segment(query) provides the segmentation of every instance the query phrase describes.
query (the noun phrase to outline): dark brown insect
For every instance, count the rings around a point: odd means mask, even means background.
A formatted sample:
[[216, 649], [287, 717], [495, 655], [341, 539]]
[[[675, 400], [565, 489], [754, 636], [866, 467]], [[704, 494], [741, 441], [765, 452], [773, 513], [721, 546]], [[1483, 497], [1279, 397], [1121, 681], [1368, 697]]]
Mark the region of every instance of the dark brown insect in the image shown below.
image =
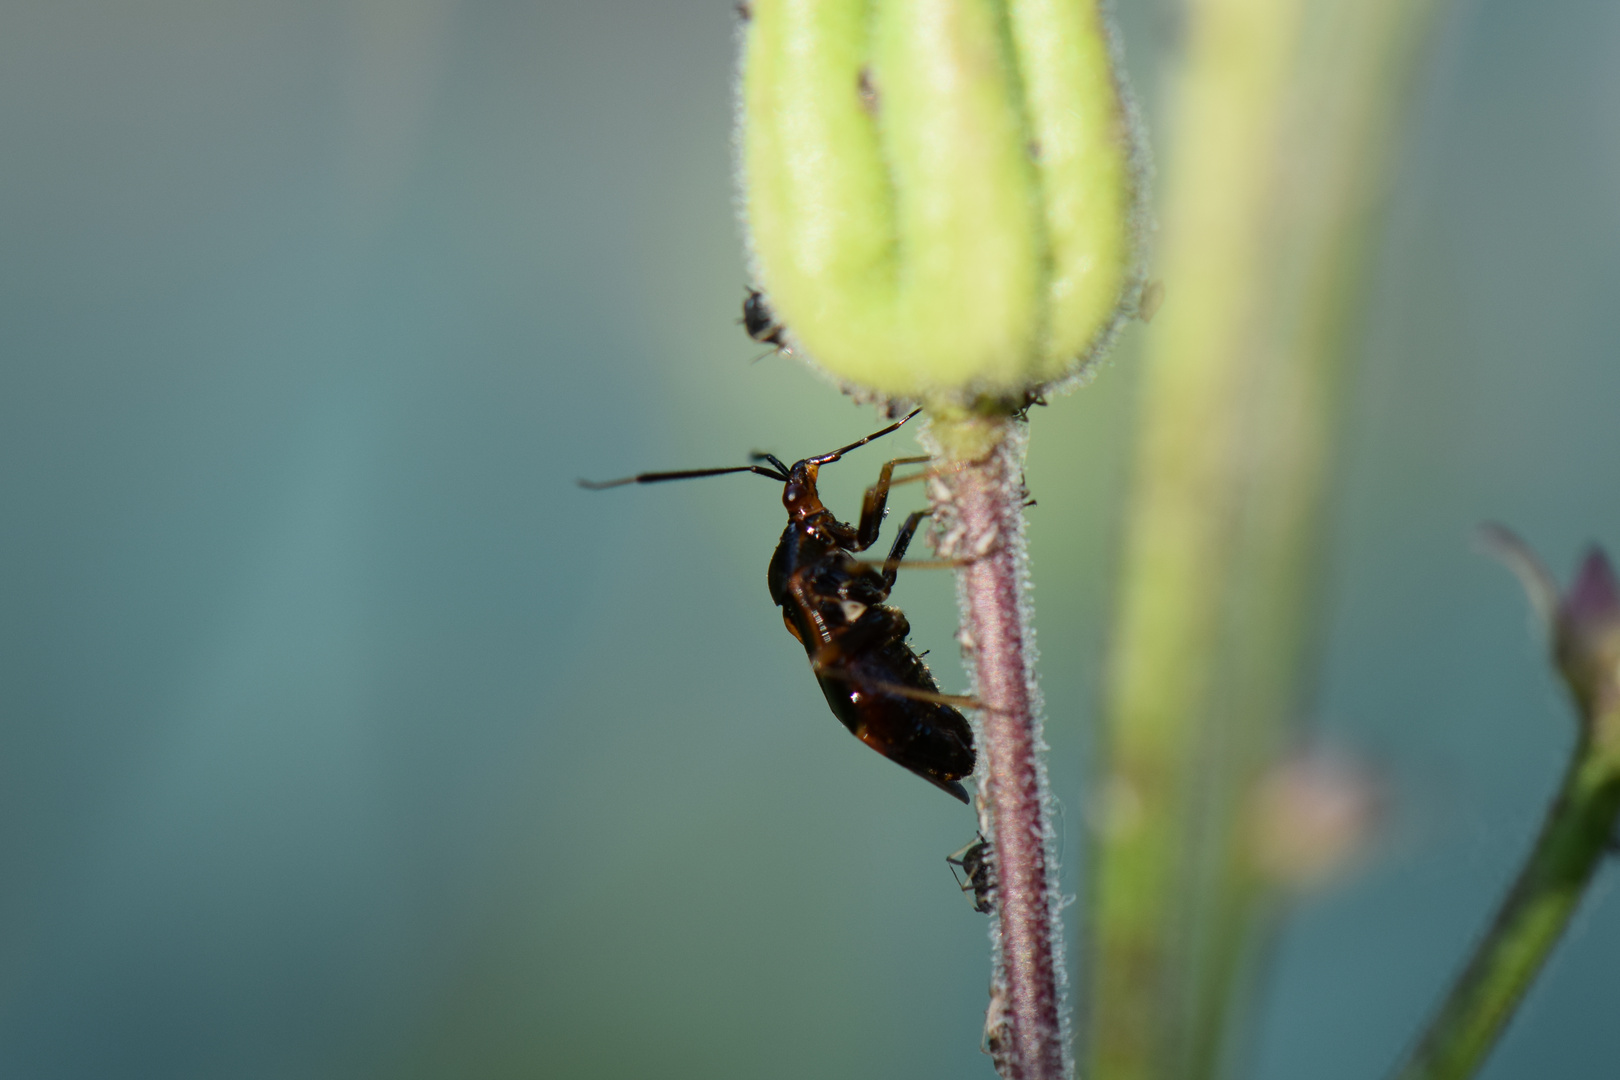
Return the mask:
[[642, 474], [603, 483], [579, 482], [589, 490], [751, 471], [784, 484], [783, 501], [790, 519], [768, 567], [767, 582], [773, 602], [781, 607], [786, 628], [804, 647], [828, 705], [848, 730], [867, 745], [965, 803], [969, 796], [960, 781], [974, 770], [975, 758], [970, 727], [957, 706], [973, 705], [969, 699], [943, 694], [923, 661], [905, 641], [910, 627], [901, 611], [885, 605], [913, 536], [928, 510], [908, 515], [882, 564], [855, 557], [877, 543], [895, 466], [929, 461], [926, 457], [898, 458], [883, 465], [877, 482], [866, 491], [857, 526], [841, 522], [821, 503], [817, 491], [818, 469], [895, 430], [915, 416], [916, 412], [850, 445], [787, 465], [771, 454], [755, 453], [753, 465]]
[[741, 322], [750, 338], [762, 344], [770, 344], [778, 353], [788, 347], [785, 339], [786, 327], [779, 323], [761, 292], [749, 287], [747, 296], [743, 302]]
[[959, 888], [966, 894], [970, 893], [975, 911], [989, 914], [994, 908], [994, 893], [997, 884], [993, 860], [988, 843], [982, 835], [946, 859], [958, 881]]

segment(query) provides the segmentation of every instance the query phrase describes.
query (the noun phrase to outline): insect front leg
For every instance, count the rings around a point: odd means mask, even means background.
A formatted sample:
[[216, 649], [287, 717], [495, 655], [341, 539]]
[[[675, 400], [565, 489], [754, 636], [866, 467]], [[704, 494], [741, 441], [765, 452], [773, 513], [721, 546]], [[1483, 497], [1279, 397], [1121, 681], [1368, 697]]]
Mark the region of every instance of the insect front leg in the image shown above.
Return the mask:
[[909, 515], [897, 534], [889, 555], [883, 566], [882, 575], [888, 587], [892, 589], [896, 581], [899, 567], [922, 519], [931, 515], [932, 510], [918, 510]]
[[[867, 594], [875, 599], [870, 603], [842, 594], [829, 594], [818, 589], [813, 583], [812, 566], [801, 567], [788, 579], [787, 592], [814, 633], [814, 642], [804, 642], [817, 674], [834, 675], [852, 658], [864, 655], [878, 647], [896, 640], [903, 640], [909, 632], [909, 624], [902, 612], [875, 602], [876, 593]], [[823, 607], [841, 608], [841, 621], [830, 626]]]
[[920, 560], [906, 560], [904, 556], [921, 520], [931, 515], [931, 509], [913, 512], [902, 526], [888, 557], [883, 560], [856, 560], [865, 565], [881, 567], [881, 573], [887, 589], [893, 589], [899, 568], [930, 569], [947, 569], [960, 568], [971, 564], [974, 560], [967, 558]]
[[814, 590], [807, 580], [808, 572], [814, 569], [813, 564], [799, 567], [789, 577], [787, 583], [788, 596], [801, 613], [813, 639], [807, 642], [795, 627], [790, 614], [784, 605], [783, 615], [790, 631], [814, 658], [817, 649], [832, 638], [832, 632], [820, 609], [820, 603], [825, 602], [839, 603], [839, 597], [827, 597]]
[[932, 460], [928, 455], [893, 459], [883, 465], [877, 482], [868, 488], [863, 499], [862, 510], [857, 529], [856, 541], [851, 548], [856, 551], [864, 551], [876, 542], [881, 528], [888, 495], [891, 486], [893, 468], [898, 465], [925, 463]]

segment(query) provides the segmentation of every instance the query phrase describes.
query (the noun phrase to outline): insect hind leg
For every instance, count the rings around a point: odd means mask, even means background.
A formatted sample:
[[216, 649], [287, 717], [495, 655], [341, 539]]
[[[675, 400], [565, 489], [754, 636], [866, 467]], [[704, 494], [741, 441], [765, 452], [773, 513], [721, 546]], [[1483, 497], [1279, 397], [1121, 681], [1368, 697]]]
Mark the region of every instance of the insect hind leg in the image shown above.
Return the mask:
[[873, 604], [867, 608], [856, 621], [835, 638], [824, 643], [811, 657], [812, 668], [818, 676], [848, 682], [854, 689], [906, 699], [961, 708], [983, 709], [983, 702], [969, 696], [948, 694], [926, 688], [856, 673], [847, 666], [850, 661], [887, 641], [903, 639], [908, 629], [903, 615], [893, 609]]
[[849, 671], [843, 668], [826, 666], [812, 661], [812, 668], [818, 676], [846, 681], [861, 690], [928, 703], [946, 705], [957, 708], [984, 709], [983, 702], [970, 696], [954, 695], [907, 686], [903, 684], [873, 679]]

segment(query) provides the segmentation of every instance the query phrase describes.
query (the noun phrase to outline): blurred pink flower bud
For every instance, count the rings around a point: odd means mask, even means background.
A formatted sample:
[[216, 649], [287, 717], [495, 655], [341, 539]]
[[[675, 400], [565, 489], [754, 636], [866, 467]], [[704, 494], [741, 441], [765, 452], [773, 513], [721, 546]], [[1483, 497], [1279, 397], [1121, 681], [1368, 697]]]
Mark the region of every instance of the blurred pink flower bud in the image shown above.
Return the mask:
[[1250, 805], [1250, 857], [1256, 872], [1280, 885], [1297, 890], [1319, 887], [1348, 870], [1364, 852], [1384, 813], [1384, 787], [1368, 765], [1341, 751], [1311, 748], [1294, 752], [1270, 768], [1255, 787]]
[[1589, 722], [1602, 713], [1611, 712], [1620, 701], [1620, 591], [1605, 553], [1595, 546], [1589, 549], [1569, 590], [1561, 598], [1554, 619], [1554, 652], [1558, 665]]

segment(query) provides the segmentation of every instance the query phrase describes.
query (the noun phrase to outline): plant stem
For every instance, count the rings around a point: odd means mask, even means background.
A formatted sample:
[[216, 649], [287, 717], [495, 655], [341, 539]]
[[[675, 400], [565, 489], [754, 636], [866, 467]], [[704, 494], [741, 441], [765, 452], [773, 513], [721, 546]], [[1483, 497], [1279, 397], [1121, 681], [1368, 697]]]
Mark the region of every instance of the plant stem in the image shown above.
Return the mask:
[[1620, 771], [1612, 755], [1601, 752], [1591, 738], [1583, 734], [1559, 792], [1531, 854], [1493, 924], [1398, 1076], [1398, 1080], [1460, 1080], [1473, 1074], [1482, 1063], [1567, 926], [1596, 867], [1608, 849], [1620, 811]]
[[[1003, 1080], [1061, 1080], [1072, 1072], [1062, 991], [1064, 987], [1054, 835], [1050, 819], [1030, 604], [1027, 595], [1027, 559], [1024, 540], [1023, 431], [1014, 421], [1002, 418], [964, 425], [936, 424], [934, 431], [949, 458], [963, 462], [962, 449], [984, 437], [992, 447], [953, 473], [943, 516], [946, 528], [941, 553], [974, 560], [959, 572], [959, 595], [963, 618], [961, 642], [981, 703], [978, 737], [983, 831], [991, 844], [997, 878], [994, 971], [985, 1039]], [[964, 426], [974, 433], [962, 439]]]
[[1163, 311], [1146, 335], [1136, 464], [1126, 521], [1097, 789], [1100, 813], [1090, 855], [1088, 1051], [1097, 1080], [1209, 1080], [1237, 1066], [1256, 995], [1258, 964], [1277, 896], [1249, 864], [1244, 808], [1255, 781], [1275, 761], [1310, 697], [1319, 604], [1318, 583], [1346, 369], [1359, 339], [1358, 318], [1382, 196], [1409, 84], [1438, 0], [1215, 0], [1190, 7], [1186, 42], [1171, 94], [1159, 266], [1168, 287]]

